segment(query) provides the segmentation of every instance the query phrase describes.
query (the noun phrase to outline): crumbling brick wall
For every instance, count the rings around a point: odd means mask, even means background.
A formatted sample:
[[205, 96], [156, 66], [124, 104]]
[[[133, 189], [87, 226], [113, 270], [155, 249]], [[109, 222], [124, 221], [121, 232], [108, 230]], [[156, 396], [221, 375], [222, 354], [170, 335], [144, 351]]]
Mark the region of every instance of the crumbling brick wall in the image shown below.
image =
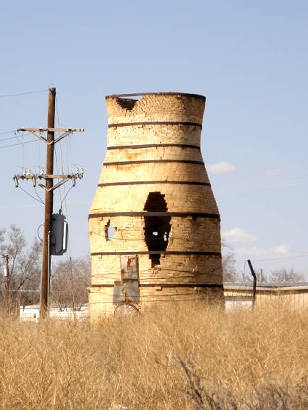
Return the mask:
[[162, 301], [181, 301], [201, 298], [218, 301], [223, 300], [220, 229], [220, 217], [200, 151], [200, 138], [205, 101], [203, 96], [179, 93], [156, 93], [144, 95], [139, 99], [106, 96], [108, 118], [108, 139], [107, 150], [98, 185], [89, 216], [89, 226], [92, 266], [92, 283], [89, 294], [90, 318], [95, 319], [106, 313], [113, 313], [117, 308], [129, 305], [138, 310]]

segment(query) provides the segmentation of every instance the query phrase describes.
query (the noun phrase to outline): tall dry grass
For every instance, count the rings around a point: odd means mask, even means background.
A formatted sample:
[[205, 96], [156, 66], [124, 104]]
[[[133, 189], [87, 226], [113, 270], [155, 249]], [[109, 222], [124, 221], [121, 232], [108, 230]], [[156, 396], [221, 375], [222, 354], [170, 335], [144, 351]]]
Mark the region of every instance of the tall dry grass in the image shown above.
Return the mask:
[[106, 319], [94, 326], [84, 322], [48, 321], [38, 324], [1, 319], [0, 348], [0, 406], [4, 409], [209, 409], [308, 409], [307, 349], [308, 339], [307, 311], [292, 312], [284, 305], [272, 305], [252, 312], [238, 310], [226, 314], [218, 309], [195, 304], [172, 305], [165, 304], [155, 311], [129, 319]]

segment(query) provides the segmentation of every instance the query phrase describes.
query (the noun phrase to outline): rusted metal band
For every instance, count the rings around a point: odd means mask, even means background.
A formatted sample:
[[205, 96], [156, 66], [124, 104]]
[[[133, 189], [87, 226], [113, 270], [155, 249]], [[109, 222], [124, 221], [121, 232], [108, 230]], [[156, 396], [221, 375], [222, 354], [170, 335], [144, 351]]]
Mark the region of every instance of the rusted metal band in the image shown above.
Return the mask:
[[184, 96], [197, 98], [201, 99], [205, 101], [206, 97], [202, 95], [198, 94], [189, 93], [175, 92], [145, 92], [143, 93], [138, 93], [120, 94], [116, 94], [108, 95], [107, 94], [106, 99], [111, 98], [131, 97], [146, 96], [151, 96], [155, 95], [162, 96]]
[[102, 165], [107, 166], [130, 165], [137, 164], [161, 163], [183, 163], [187, 164], [200, 165], [204, 166], [204, 162], [203, 161], [189, 160], [177, 160], [160, 159], [156, 160], [140, 160], [124, 161], [110, 162], [106, 162]]
[[140, 145], [112, 146], [107, 147], [107, 150], [124, 149], [135, 149], [152, 148], [169, 147], [173, 147], [188, 148], [200, 150], [200, 146], [187, 144], [179, 144], [167, 143], [163, 143], [161, 144], [146, 144]]
[[126, 182], [116, 182], [104, 183], [98, 184], [98, 187], [110, 186], [125, 185], [133, 185], [152, 184], [171, 184], [190, 185], [211, 186], [211, 184], [207, 182], [189, 181], [128, 181]]
[[200, 283], [192, 283], [194, 284], [186, 283], [179, 283], [157, 284], [152, 283], [150, 284], [139, 284], [139, 287], [154, 287], [171, 288], [176, 287], [187, 288], [192, 287], [211, 288], [223, 288], [223, 285], [221, 284]]
[[140, 126], [147, 125], [173, 125], [190, 126], [194, 126], [198, 127], [202, 130], [202, 124], [193, 122], [189, 122], [171, 121], [153, 121], [149, 122], [142, 122], [122, 123], [116, 123], [108, 124], [108, 128], [119, 127], [135, 126], [142, 125]]
[[207, 213], [189, 212], [150, 212], [145, 211], [141, 212], [109, 212], [95, 213], [89, 214], [89, 219], [93, 218], [102, 217], [119, 217], [123, 216], [134, 217], [162, 217], [166, 216], [177, 217], [184, 217], [203, 218], [207, 218], [220, 219], [220, 215], [218, 214]]
[[[223, 284], [202, 283], [191, 283], [193, 284], [187, 283], [168, 283], [160, 284], [162, 283], [157, 284], [153, 283], [145, 284], [139, 283], [139, 287], [153, 287], [168, 288], [172, 288], [176, 287], [185, 288], [197, 287], [204, 288], [218, 288], [223, 289]], [[114, 287], [114, 284], [92, 284], [91, 287]]]
[[[291, 289], [283, 290], [283, 287], [275, 288], [271, 288], [263, 289], [259, 287], [257, 287], [257, 295], [279, 295], [300, 294], [307, 294], [307, 290], [305, 289]], [[227, 286], [225, 287], [226, 292], [233, 292], [233, 295], [228, 295], [226, 296], [232, 298], [234, 297], [236, 293], [242, 294], [243, 293], [251, 295], [252, 293], [252, 282], [251, 284], [251, 288], [242, 289], [236, 288], [231, 288]]]
[[91, 256], [106, 255], [157, 255], [196, 255], [213, 256], [217, 256], [221, 257], [221, 253], [220, 252], [200, 251], [165, 251], [161, 250], [163, 251], [130, 251], [108, 252], [93, 252], [92, 251]]

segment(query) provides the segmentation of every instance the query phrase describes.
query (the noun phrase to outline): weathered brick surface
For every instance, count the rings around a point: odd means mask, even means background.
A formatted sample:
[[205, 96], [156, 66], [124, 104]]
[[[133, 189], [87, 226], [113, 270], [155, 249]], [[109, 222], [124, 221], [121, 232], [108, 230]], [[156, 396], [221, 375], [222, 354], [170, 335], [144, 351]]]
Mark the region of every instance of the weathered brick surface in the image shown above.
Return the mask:
[[109, 182], [107, 183], [116, 182], [152, 181], [188, 181], [205, 183], [209, 183], [208, 177], [207, 177], [204, 166], [196, 164], [178, 163], [142, 163], [140, 164], [124, 165], [104, 166], [100, 178], [99, 183]]
[[120, 99], [112, 96], [107, 97], [107, 106], [108, 122], [109, 124], [154, 121], [177, 121], [202, 123], [204, 107], [204, 100], [196, 97], [185, 96], [183, 95], [155, 94], [157, 95], [151, 95], [140, 98], [134, 105], [132, 109], [127, 109], [121, 103]]
[[169, 147], [160, 146], [162, 147], [154, 147], [139, 149], [134, 149], [130, 148], [123, 150], [108, 150], [105, 157], [105, 163], [122, 161], [149, 160], [149, 159], [154, 160], [162, 159], [169, 160], [189, 160], [202, 161], [202, 156], [200, 150], [192, 148], [184, 147], [186, 148], [176, 147], [172, 147], [172, 149]]
[[[92, 319], [114, 312], [113, 287], [115, 281], [121, 281], [120, 256], [106, 253], [139, 254], [139, 309], [144, 309], [160, 302], [189, 300], [201, 298], [205, 300], [218, 301], [223, 299], [223, 290], [218, 288], [184, 287], [191, 284], [222, 284], [220, 225], [217, 206], [210, 186], [209, 181], [204, 164], [187, 163], [182, 161], [195, 161], [202, 162], [202, 155], [199, 149], [201, 128], [195, 125], [143, 124], [144, 125], [113, 126], [108, 129], [107, 144], [109, 148], [106, 154], [97, 189], [90, 212], [89, 230], [92, 259], [92, 284], [89, 295], [90, 315]], [[106, 99], [109, 125], [142, 122], [185, 122], [201, 124], [203, 115], [205, 100], [195, 97], [181, 94], [171, 95], [167, 93], [144, 96], [136, 102], [111, 96]], [[145, 239], [145, 216], [114, 215], [110, 216], [103, 214], [110, 213], [133, 212], [144, 212], [144, 207], [150, 192], [160, 192], [164, 197], [168, 212], [195, 213], [213, 214], [214, 218], [199, 216], [172, 216], [170, 220], [171, 227], [166, 252], [183, 252], [188, 254], [161, 254], [159, 264], [153, 266], [148, 254], [148, 248]], [[119, 164], [118, 162], [170, 160], [174, 162]], [[109, 223], [115, 228], [114, 235], [111, 240], [107, 238], [107, 227]], [[159, 144], [175, 144], [193, 145], [195, 147], [168, 147]], [[158, 147], [129, 148], [133, 146], [159, 143]], [[165, 181], [193, 182], [196, 184], [172, 184]], [[126, 185], [111, 185], [120, 183], [130, 183]], [[140, 181], [147, 182], [143, 184], [133, 184]], [[198, 251], [211, 254], [196, 254]], [[113, 149], [118, 146], [125, 147], [121, 149]]]
[[[96, 193], [91, 209], [91, 213], [99, 212], [142, 211], [149, 192], [153, 192], [158, 191], [165, 195], [165, 199], [168, 204], [173, 203], [172, 209], [169, 205], [168, 210], [175, 212], [201, 212], [218, 214], [217, 206], [210, 186], [183, 185], [179, 189], [179, 185], [167, 184], [148, 184], [146, 185], [127, 185], [98, 187]], [[132, 196], [134, 200], [128, 200]]]
[[133, 135], [131, 131], [131, 126], [109, 128], [107, 139], [108, 146], [119, 146], [136, 145], [169, 143], [188, 144], [196, 146], [200, 146], [200, 127], [193, 126], [171, 125], [166, 124], [161, 126], [153, 125], [134, 125]]
[[[94, 218], [89, 220], [89, 229], [91, 244], [91, 252], [95, 252], [138, 251], [147, 251], [147, 247], [144, 238], [144, 217], [139, 217], [119, 216], [117, 217]], [[174, 216], [171, 221], [171, 229], [167, 251], [203, 251], [220, 252], [219, 222], [217, 219], [207, 218], [178, 217]], [[105, 227], [110, 220], [116, 229], [112, 240], [106, 240]]]

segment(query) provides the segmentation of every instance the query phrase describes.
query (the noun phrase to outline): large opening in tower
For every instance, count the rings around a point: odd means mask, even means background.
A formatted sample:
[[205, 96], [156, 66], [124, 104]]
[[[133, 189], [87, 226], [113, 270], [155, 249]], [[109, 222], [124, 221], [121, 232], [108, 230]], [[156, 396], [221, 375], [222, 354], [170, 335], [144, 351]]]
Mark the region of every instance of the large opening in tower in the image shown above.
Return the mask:
[[[161, 254], [159, 251], [165, 251], [168, 245], [169, 238], [171, 227], [170, 221], [172, 217], [161, 215], [150, 215], [148, 216], [144, 216], [145, 224], [144, 232], [145, 236], [145, 241], [149, 251], [154, 253], [150, 253], [149, 257], [152, 263], [152, 267], [160, 264], [160, 260]], [[144, 208], [144, 211], [150, 212], [164, 213], [168, 210], [164, 195], [159, 192], [149, 192]]]

